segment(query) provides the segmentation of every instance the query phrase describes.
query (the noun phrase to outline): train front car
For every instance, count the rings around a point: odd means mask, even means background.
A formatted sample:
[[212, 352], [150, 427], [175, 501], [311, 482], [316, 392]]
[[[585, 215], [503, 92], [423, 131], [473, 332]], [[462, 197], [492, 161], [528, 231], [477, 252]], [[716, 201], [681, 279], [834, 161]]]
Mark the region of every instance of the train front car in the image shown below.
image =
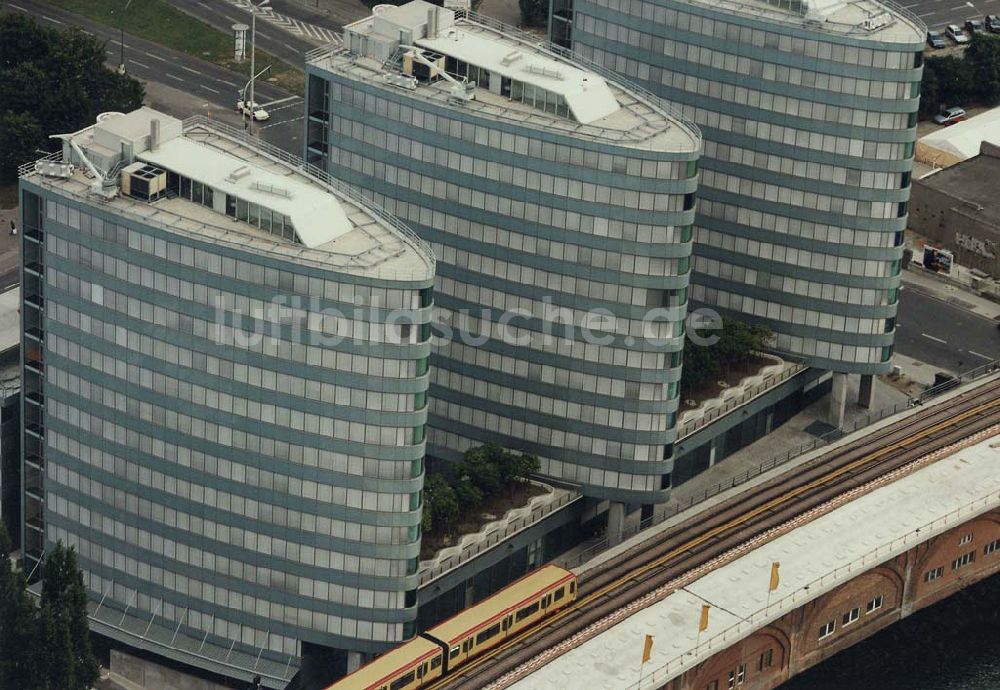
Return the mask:
[[437, 641], [447, 652], [445, 663], [445, 674], [501, 643], [508, 638], [533, 625], [572, 602], [576, 597], [577, 578], [572, 572], [556, 566], [543, 566], [513, 583], [490, 597], [421, 634], [424, 638]]
[[391, 650], [326, 688], [326, 690], [415, 690], [440, 677], [443, 671], [443, 655], [439, 645], [421, 637], [417, 637]]
[[499, 645], [510, 637], [534, 625], [573, 602], [577, 595], [577, 576], [569, 570], [549, 565], [535, 570], [500, 591], [394, 649], [330, 686], [325, 690], [416, 690], [459, 668], [468, 661]]

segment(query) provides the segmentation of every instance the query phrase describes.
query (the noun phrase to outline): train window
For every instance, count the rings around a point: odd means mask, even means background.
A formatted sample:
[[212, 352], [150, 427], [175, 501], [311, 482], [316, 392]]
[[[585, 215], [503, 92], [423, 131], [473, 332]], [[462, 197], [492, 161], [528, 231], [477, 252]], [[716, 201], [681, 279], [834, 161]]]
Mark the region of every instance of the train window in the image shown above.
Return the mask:
[[557, 601], [563, 598], [564, 594], [564, 589], [565, 588], [561, 587], [555, 591], [554, 595], [554, 599]]
[[496, 635], [500, 632], [500, 624], [499, 622], [477, 634], [475, 643], [480, 644]]
[[[430, 665], [431, 669], [438, 668], [442, 663], [442, 656], [438, 656], [433, 659], [432, 660]], [[454, 652], [457, 653], [457, 648]]]
[[530, 616], [536, 612], [539, 608], [539, 602], [535, 602], [530, 605], [520, 610], [516, 613], [515, 618], [518, 622]]
[[569, 590], [571, 594], [575, 592], [576, 586], [575, 580], [574, 582], [570, 582], [570, 588]]
[[450, 649], [449, 659], [453, 659], [454, 658], [459, 654], [460, 650], [459, 646], [456, 646]]
[[415, 678], [415, 673], [412, 671], [394, 681], [390, 685], [390, 690], [399, 690], [413, 682]]
[[466, 639], [468, 640], [463, 641], [462, 648], [463, 652], [468, 652], [471, 644], [471, 639]]

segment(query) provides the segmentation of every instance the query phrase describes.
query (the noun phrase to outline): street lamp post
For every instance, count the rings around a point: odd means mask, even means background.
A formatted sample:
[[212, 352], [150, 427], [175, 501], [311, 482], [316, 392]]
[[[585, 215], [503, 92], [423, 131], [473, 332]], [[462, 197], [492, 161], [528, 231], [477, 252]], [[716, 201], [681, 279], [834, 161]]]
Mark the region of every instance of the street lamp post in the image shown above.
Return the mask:
[[251, 21], [251, 49], [250, 82], [249, 123], [249, 134], [253, 136], [253, 131], [255, 107], [255, 24], [257, 11], [270, 4], [270, 0], [260, 0], [259, 4], [250, 3]]
[[133, 0], [127, 0], [119, 15], [120, 35], [120, 58], [119, 73], [124, 75], [126, 72], [124, 54], [124, 13], [128, 8], [132, 1]]

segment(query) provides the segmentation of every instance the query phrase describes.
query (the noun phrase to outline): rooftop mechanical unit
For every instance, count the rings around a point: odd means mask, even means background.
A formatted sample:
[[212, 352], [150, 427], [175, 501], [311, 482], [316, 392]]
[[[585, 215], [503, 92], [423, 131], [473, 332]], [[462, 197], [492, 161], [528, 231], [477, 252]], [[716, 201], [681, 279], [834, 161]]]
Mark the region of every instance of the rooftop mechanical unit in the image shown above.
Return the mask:
[[166, 181], [166, 172], [159, 168], [142, 162], [138, 162], [123, 168], [121, 178], [121, 190], [124, 195], [147, 201], [154, 201], [160, 198], [165, 194], [167, 186]]

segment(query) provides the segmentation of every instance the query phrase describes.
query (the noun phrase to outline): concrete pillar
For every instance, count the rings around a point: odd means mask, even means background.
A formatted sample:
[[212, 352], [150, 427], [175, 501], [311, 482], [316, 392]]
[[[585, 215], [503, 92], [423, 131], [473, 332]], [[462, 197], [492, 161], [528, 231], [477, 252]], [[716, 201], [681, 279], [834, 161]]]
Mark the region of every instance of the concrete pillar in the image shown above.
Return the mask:
[[364, 654], [360, 652], [348, 651], [347, 654], [347, 673], [349, 674], [361, 667], [364, 662]]
[[832, 385], [829, 397], [829, 412], [828, 423], [834, 427], [839, 428], [843, 425], [846, 407], [847, 389], [847, 374], [834, 372], [832, 375]]
[[607, 536], [609, 545], [613, 546], [619, 544], [623, 538], [623, 534], [625, 514], [625, 503], [610, 501], [608, 511], [608, 517]]
[[873, 384], [874, 376], [870, 374], [866, 375], [860, 375], [860, 380], [858, 400], [858, 404], [865, 409], [871, 409], [874, 401], [874, 386]]
[[717, 441], [717, 437], [713, 437], [709, 442], [709, 468], [715, 465], [718, 447]]

